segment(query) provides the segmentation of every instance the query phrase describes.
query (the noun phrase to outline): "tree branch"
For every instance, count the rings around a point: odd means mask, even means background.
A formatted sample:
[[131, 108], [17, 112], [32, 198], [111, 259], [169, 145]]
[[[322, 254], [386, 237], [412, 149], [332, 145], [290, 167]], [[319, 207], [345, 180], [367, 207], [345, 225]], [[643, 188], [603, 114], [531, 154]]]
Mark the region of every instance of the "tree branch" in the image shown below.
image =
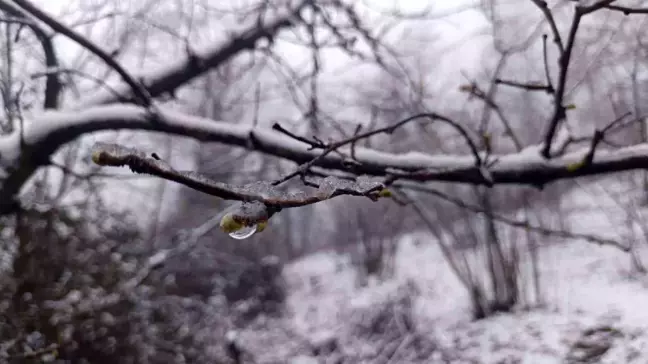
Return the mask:
[[110, 67], [116, 71], [128, 85], [135, 96], [139, 104], [146, 106], [151, 106], [152, 100], [151, 96], [146, 88], [132, 76], [111, 56], [102, 50], [91, 41], [72, 29], [66, 26], [44, 12], [28, 0], [13, 0], [17, 4], [30, 14], [50, 27], [57, 32], [66, 36], [104, 61]]
[[551, 85], [546, 85], [539, 82], [532, 82], [526, 83], [510, 80], [496, 79], [495, 83], [502, 84], [508, 86], [517, 88], [528, 91], [542, 91], [552, 93], [552, 89]]
[[[49, 158], [58, 148], [84, 134], [105, 130], [147, 130], [191, 137], [200, 141], [222, 143], [246, 148], [300, 163], [307, 163], [320, 155], [307, 144], [290, 138], [269, 128], [255, 128], [207, 119], [160, 108], [158, 124], [149, 122], [151, 115], [146, 108], [133, 105], [107, 105], [71, 112], [51, 111], [26, 124], [23, 135], [24, 149], [20, 153], [20, 139], [16, 134], [0, 137], [0, 161], [3, 165], [12, 166], [0, 190], [0, 213], [5, 213], [22, 186], [36, 169], [49, 163]], [[573, 169], [574, 165], [582, 162], [590, 148], [585, 148], [548, 160], [541, 156], [542, 146], [531, 146], [518, 153], [492, 155], [496, 162], [487, 168], [493, 184], [521, 184], [540, 186], [556, 180], [621, 171], [648, 168], [648, 143], [634, 146], [612, 150], [600, 150], [589, 164]], [[475, 155], [436, 155], [417, 152], [399, 153], [389, 153], [355, 146], [355, 161], [353, 167], [353, 173], [415, 181], [438, 181], [473, 184], [487, 184], [483, 174], [483, 167], [475, 166]], [[342, 155], [330, 154], [316, 161], [315, 166], [336, 170], [348, 171], [348, 167]], [[348, 155], [351, 150], [348, 146], [340, 149]]]
[[648, 14], [648, 8], [635, 8], [623, 6], [612, 5], [608, 5], [604, 7], [610, 10], [622, 12], [624, 15], [637, 14]]
[[[564, 104], [564, 98], [566, 90], [568, 76], [568, 72], [571, 61], [571, 57], [582, 17], [604, 8], [616, 0], [601, 0], [589, 6], [576, 5], [570, 28], [565, 46], [560, 49], [559, 57], [558, 61], [559, 65], [559, 72], [557, 84], [554, 96], [554, 111], [545, 135], [545, 140], [542, 155], [546, 158], [551, 158], [551, 146], [557, 130], [560, 123], [564, 121], [566, 117], [566, 108]], [[543, 2], [545, 5], [543, 12], [547, 11], [546, 2], [539, 0], [532, 0], [536, 3]]]
[[[560, 179], [644, 168], [648, 168], [648, 143], [620, 149], [597, 151], [596, 156], [587, 148], [547, 159], [542, 156], [553, 147], [550, 142], [528, 147], [519, 152], [493, 156], [494, 163], [485, 165], [471, 140], [460, 125], [437, 114], [416, 115], [389, 127], [358, 134], [342, 142], [326, 144], [291, 138], [276, 130], [237, 125], [184, 114], [162, 108], [154, 116], [146, 108], [130, 104], [95, 106], [120, 100], [113, 91], [126, 98], [133, 90], [126, 84], [115, 87], [111, 93], [99, 92], [92, 97], [82, 100], [72, 112], [49, 111], [32, 118], [21, 133], [0, 137], [0, 162], [5, 166], [3, 183], [0, 189], [0, 214], [10, 212], [21, 188], [39, 167], [48, 165], [51, 155], [65, 144], [85, 134], [105, 130], [145, 130], [185, 136], [207, 142], [216, 142], [242, 147], [307, 165], [380, 177], [391, 183], [397, 179], [413, 181], [439, 181], [480, 185], [505, 184], [524, 184], [538, 186]], [[304, 0], [294, 9], [288, 11], [266, 25], [254, 26], [234, 37], [223, 46], [211, 49], [200, 55], [191, 55], [184, 60], [149, 76], [149, 91], [152, 97], [171, 91], [204, 72], [225, 62], [244, 49], [253, 48], [258, 40], [273, 37], [280, 29], [293, 25], [299, 11], [311, 2]], [[388, 133], [400, 125], [420, 116], [448, 122], [466, 138], [473, 155], [435, 155], [416, 152], [392, 153], [357, 147], [355, 141], [381, 133]], [[564, 66], [561, 70], [558, 87], [564, 91], [569, 54], [573, 46], [579, 17], [590, 12], [592, 8], [577, 7], [576, 15], [561, 62]], [[153, 116], [158, 123], [151, 123]], [[324, 149], [324, 153], [312, 149]], [[237, 196], [244, 200], [250, 197]], [[580, 162], [579, 168], [572, 167]]]
[[[260, 39], [271, 39], [282, 29], [293, 25], [300, 11], [311, 4], [311, 0], [301, 0], [296, 6], [281, 12], [273, 19], [264, 24], [256, 22], [228, 39], [225, 43], [188, 55], [181, 61], [155, 71], [141, 78], [152, 98], [175, 91], [179, 87], [206, 72], [228, 61], [245, 49], [253, 49]], [[41, 125], [44, 129], [31, 135], [40, 135], [36, 139], [43, 137], [38, 144], [45, 148], [41, 150], [18, 152], [22, 149], [16, 149], [15, 141], [22, 138], [23, 131], [18, 135], [9, 136], [4, 140], [6, 148], [0, 153], [0, 159], [8, 159], [16, 166], [7, 170], [0, 192], [0, 215], [9, 212], [16, 206], [16, 197], [26, 181], [31, 177], [38, 167], [47, 165], [50, 155], [62, 145], [80, 136], [88, 125], [82, 126], [78, 125], [67, 132]], [[93, 106], [128, 100], [133, 90], [125, 83], [112, 87], [110, 91], [102, 90], [87, 98], [82, 99], [70, 108], [77, 110]], [[138, 130], [141, 126], [145, 129], [195, 137], [203, 141], [209, 134], [205, 135], [203, 130], [196, 136], [195, 129], [177, 124], [160, 128], [140, 125], [136, 127], [133, 123], [125, 121], [122, 126], [130, 125]], [[106, 130], [105, 124], [100, 123], [89, 129]], [[136, 119], [142, 120], [141, 110], [134, 111], [137, 115]], [[93, 115], [94, 111], [91, 109], [86, 111]], [[47, 112], [43, 117], [48, 118]], [[250, 142], [246, 138], [244, 143]]]
[[[549, 237], [576, 239], [581, 239], [599, 245], [610, 245], [624, 251], [629, 251], [629, 247], [616, 240], [603, 237], [591, 234], [581, 233], [558, 229], [554, 229], [534, 224], [525, 219], [517, 219], [500, 214], [489, 212], [482, 207], [474, 205], [459, 198], [450, 195], [432, 187], [431, 184], [408, 181], [398, 181], [392, 184], [392, 199], [397, 203], [401, 205], [407, 205], [413, 202], [411, 196], [408, 195], [406, 190], [425, 193], [450, 203], [458, 207], [477, 214], [488, 214], [495, 220], [500, 223], [516, 228], [521, 228]], [[333, 176], [344, 179], [352, 179], [354, 175], [341, 172], [334, 172], [322, 170], [313, 170], [312, 173], [321, 177]]]
[[420, 119], [426, 119], [432, 122], [441, 121], [453, 127], [462, 137], [468, 146], [474, 158], [474, 165], [478, 168], [482, 166], [483, 162], [476, 145], [465, 128], [455, 121], [439, 114], [433, 113], [420, 113], [404, 119], [392, 125], [362, 133], [356, 133], [351, 137], [344, 140], [326, 145], [320, 142], [310, 142], [306, 139], [286, 132], [285, 129], [276, 124], [272, 128], [300, 141], [311, 145], [311, 149], [321, 148], [325, 150], [319, 155], [306, 163], [302, 164], [296, 171], [275, 182], [277, 184], [282, 183], [298, 175], [302, 175], [318, 162], [329, 154], [335, 151], [339, 151], [344, 146], [351, 145], [351, 154], [354, 161], [355, 159], [355, 143], [360, 140], [369, 138], [379, 134], [391, 134], [399, 128], [410, 122]]
[[555, 91], [552, 80], [548, 60], [547, 38], [547, 34], [543, 34], [542, 40], [543, 50], [543, 60], [545, 75], [547, 86], [547, 92], [550, 94], [554, 93]]
[[[30, 16], [26, 14], [22, 9], [16, 7], [15, 5], [4, 0], [0, 0], [0, 10], [1, 10], [14, 17], [25, 19], [27, 20], [24, 24], [30, 28], [40, 43], [45, 57], [45, 65], [47, 69], [52, 69], [59, 68], [59, 63], [55, 48], [49, 35], [35, 22], [31, 21]], [[59, 97], [62, 89], [62, 85], [58, 74], [47, 74], [46, 81], [45, 96], [43, 105], [45, 109], [54, 109], [58, 108]]]
[[148, 174], [179, 183], [201, 192], [228, 200], [233, 200], [247, 202], [259, 202], [278, 209], [306, 206], [342, 195], [364, 196], [374, 199], [378, 199], [378, 193], [386, 187], [383, 183], [360, 178], [356, 181], [352, 181], [329, 177], [313, 181], [309, 181], [309, 185], [317, 187], [316, 191], [285, 192], [277, 188], [273, 183], [262, 181], [244, 185], [232, 185], [216, 181], [206, 175], [191, 171], [177, 171], [165, 162], [135, 149], [113, 144], [97, 143], [93, 149], [92, 158], [96, 164], [104, 166], [128, 166], [133, 172]]
[[565, 47], [561, 48], [558, 61], [559, 65], [559, 72], [556, 89], [554, 95], [554, 110], [545, 135], [544, 147], [541, 154], [546, 158], [551, 158], [551, 147], [554, 137], [559, 125], [566, 117], [566, 109], [564, 104], [564, 97], [565, 93], [569, 67], [577, 33], [582, 17], [585, 13], [580, 10], [580, 6], [576, 6], [576, 8], [566, 43]]
[[546, 19], [551, 29], [554, 39], [553, 39], [561, 53], [565, 52], [565, 47], [554, 17], [550, 10], [546, 1], [544, 0], [531, 0], [541, 11]]
[[[296, 6], [278, 14], [271, 20], [265, 23], [256, 23], [232, 36], [225, 43], [216, 45], [202, 51], [194, 51], [177, 62], [137, 77], [147, 89], [153, 99], [167, 93], [171, 93], [181, 86], [210, 70], [222, 65], [246, 49], [254, 49], [258, 41], [265, 39], [272, 40], [282, 29], [292, 26], [301, 10], [311, 4], [312, 0], [301, 0]], [[111, 92], [99, 92], [79, 101], [72, 107], [76, 109], [105, 104], [121, 101]], [[130, 89], [127, 84], [120, 84], [111, 88], [120, 94], [122, 99], [129, 99]]]
[[564, 230], [558, 230], [544, 227], [540, 225], [535, 225], [525, 220], [520, 220], [493, 213], [490, 213], [481, 207], [473, 205], [455, 197], [451, 196], [431, 187], [419, 184], [406, 183], [398, 183], [397, 187], [425, 193], [429, 194], [467, 210], [479, 214], [489, 214], [492, 218], [500, 223], [516, 228], [520, 228], [547, 236], [552, 237], [574, 239], [581, 239], [594, 244], [612, 246], [626, 252], [631, 249], [627, 246], [622, 244], [616, 240], [605, 238], [591, 234], [577, 233]]

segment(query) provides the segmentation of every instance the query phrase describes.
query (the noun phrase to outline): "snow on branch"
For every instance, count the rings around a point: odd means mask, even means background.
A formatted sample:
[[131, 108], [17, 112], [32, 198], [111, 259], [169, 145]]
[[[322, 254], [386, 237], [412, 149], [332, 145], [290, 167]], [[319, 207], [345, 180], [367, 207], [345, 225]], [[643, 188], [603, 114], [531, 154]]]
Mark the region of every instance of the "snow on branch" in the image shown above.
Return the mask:
[[[491, 162], [477, 166], [474, 154], [457, 155], [429, 154], [412, 151], [405, 153], [391, 153], [349, 145], [338, 145], [337, 153], [330, 153], [324, 156], [305, 141], [298, 140], [272, 128], [252, 127], [217, 121], [161, 108], [155, 114], [146, 108], [134, 105], [122, 104], [91, 107], [81, 111], [69, 112], [51, 111], [28, 123], [23, 133], [23, 148], [28, 148], [33, 164], [25, 163], [20, 137], [14, 134], [0, 138], [0, 160], [7, 165], [15, 165], [22, 172], [15, 171], [13, 175], [28, 178], [27, 171], [48, 163], [49, 158], [58, 148], [84, 134], [105, 130], [132, 129], [147, 130], [185, 136], [206, 142], [219, 142], [227, 145], [238, 146], [304, 164], [361, 175], [384, 177], [388, 180], [435, 181], [475, 184], [513, 184], [530, 185], [539, 187], [556, 180], [621, 171], [648, 168], [648, 143], [618, 149], [598, 150], [594, 154], [591, 146], [548, 159], [542, 158], [542, 146], [530, 146], [520, 152], [490, 156]], [[484, 178], [485, 169], [490, 179]]]
[[316, 188], [308, 191], [286, 192], [277, 187], [283, 180], [273, 182], [269, 181], [260, 181], [243, 185], [234, 185], [217, 181], [206, 175], [192, 171], [177, 171], [155, 154], [148, 155], [134, 148], [128, 148], [117, 144], [97, 143], [92, 150], [92, 161], [98, 165], [115, 167], [128, 166], [133, 172], [148, 174], [179, 183], [196, 190], [220, 198], [242, 202], [235, 209], [223, 216], [220, 225], [221, 229], [238, 239], [243, 239], [263, 230], [272, 216], [283, 209], [310, 205], [342, 195], [363, 196], [375, 201], [382, 197], [391, 196], [384, 183], [365, 176], [361, 176], [352, 180], [338, 178], [334, 176], [309, 178], [303, 175], [303, 180], [307, 186]]
[[[98, 143], [93, 147], [92, 160], [97, 164], [103, 166], [128, 166], [133, 172], [148, 174], [179, 183], [201, 192], [225, 199], [247, 202], [260, 202], [277, 210], [284, 208], [298, 207], [312, 204], [343, 195], [365, 196], [375, 200], [379, 197], [380, 192], [386, 188], [384, 184], [366, 177], [358, 177], [356, 181], [352, 181], [330, 177], [306, 181], [309, 186], [316, 187], [316, 190], [308, 191], [288, 192], [280, 190], [275, 183], [268, 181], [261, 181], [243, 185], [235, 185], [223, 183], [215, 180], [206, 175], [191, 171], [177, 171], [167, 163], [152, 155], [150, 156], [136, 149], [124, 147], [117, 144]], [[264, 217], [258, 219], [268, 219]]]
[[[406, 180], [419, 182], [438, 181], [492, 186], [496, 184], [522, 184], [540, 187], [553, 181], [590, 175], [648, 168], [648, 143], [617, 149], [599, 150], [608, 130], [597, 131], [591, 139], [590, 147], [566, 153], [566, 145], [570, 144], [571, 137], [563, 132], [565, 111], [570, 105], [563, 105], [564, 91], [571, 51], [581, 18], [602, 7], [578, 7], [568, 36], [564, 40], [552, 25], [560, 53], [560, 70], [553, 95], [555, 108], [543, 143], [527, 147], [519, 152], [501, 155], [481, 154], [468, 133], [460, 124], [438, 114], [416, 115], [387, 128], [366, 132], [342, 141], [318, 145], [307, 139], [292, 135], [281, 128], [256, 128], [211, 120], [157, 107], [143, 107], [132, 104], [105, 105], [132, 97], [133, 88], [125, 83], [81, 100], [67, 111], [49, 111], [31, 118], [22, 131], [0, 137], [0, 160], [7, 168], [3, 170], [5, 178], [0, 189], [0, 214], [10, 211], [21, 188], [39, 167], [49, 164], [51, 156], [62, 146], [85, 134], [99, 131], [124, 129], [153, 131], [190, 137], [205, 142], [216, 142], [245, 148], [293, 161], [301, 165], [299, 169], [287, 178], [307, 176], [313, 167], [379, 177], [387, 185], [397, 180]], [[296, 5], [279, 8], [270, 20], [244, 25], [242, 30], [227, 41], [200, 52], [189, 52], [183, 60], [139, 78], [152, 98], [169, 93], [208, 70], [223, 64], [244, 50], [254, 48], [259, 40], [266, 39], [272, 40], [281, 29], [296, 24], [302, 9], [313, 4], [310, 0], [301, 0]], [[432, 154], [418, 152], [390, 153], [356, 146], [357, 141], [381, 133], [390, 133], [398, 126], [419, 118], [449, 123], [465, 140], [471, 152], [462, 155]], [[551, 26], [554, 22], [551, 14], [542, 1], [533, 1], [541, 8]], [[547, 87], [554, 84], [547, 73]], [[21, 0], [23, 8], [29, 1]]]

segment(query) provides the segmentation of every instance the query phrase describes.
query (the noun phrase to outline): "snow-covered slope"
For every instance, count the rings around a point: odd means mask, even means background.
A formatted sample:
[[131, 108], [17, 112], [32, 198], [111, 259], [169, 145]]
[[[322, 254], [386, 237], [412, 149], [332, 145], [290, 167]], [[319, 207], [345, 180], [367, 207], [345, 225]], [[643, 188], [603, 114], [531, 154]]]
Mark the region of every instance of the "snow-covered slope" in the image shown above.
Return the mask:
[[[361, 288], [356, 287], [353, 268], [343, 258], [331, 253], [322, 253], [305, 258], [287, 267], [285, 272], [291, 288], [289, 303], [291, 314], [283, 322], [303, 338], [329, 337], [337, 340], [345, 356], [355, 358], [355, 362], [380, 363], [547, 363], [648, 363], [648, 280], [630, 272], [630, 260], [627, 254], [612, 247], [600, 246], [581, 241], [568, 241], [541, 249], [541, 280], [547, 306], [508, 314], [501, 314], [479, 321], [471, 321], [468, 296], [444, 261], [438, 248], [432, 244], [414, 246], [412, 236], [402, 238], [397, 259], [396, 276], [387, 282], [373, 283]], [[380, 350], [388, 344], [375, 338], [362, 337], [357, 328], [373, 308], [384, 306], [391, 296], [411, 296], [411, 318], [423, 338], [417, 339], [434, 343], [426, 358], [414, 359], [415, 355], [393, 354], [398, 348], [381, 357]], [[622, 235], [623, 210], [599, 191], [579, 188], [565, 199], [565, 204], [574, 209], [567, 222], [574, 230], [611, 237]], [[406, 346], [404, 341], [412, 339], [411, 335], [403, 334], [403, 350], [413, 350], [414, 346]], [[275, 358], [266, 362], [280, 362]]]
[[[628, 278], [628, 258], [615, 249], [579, 242], [548, 248], [543, 251], [542, 276], [548, 307], [511, 314], [502, 314], [478, 322], [471, 321], [467, 296], [443, 261], [440, 252], [433, 246], [414, 247], [406, 240], [402, 244], [398, 260], [397, 277], [390, 281], [358, 290], [354, 286], [353, 272], [348, 268], [336, 271], [333, 255], [321, 254], [307, 258], [290, 268], [289, 276], [296, 290], [290, 297], [296, 327], [306, 336], [324, 332], [343, 333], [348, 322], [348, 313], [360, 306], [372, 306], [404, 285], [408, 280], [418, 286], [419, 292], [415, 300], [415, 316], [420, 328], [441, 346], [430, 358], [429, 363], [447, 363], [443, 355], [453, 363], [564, 363], [569, 350], [580, 339], [585, 329], [609, 327], [619, 330], [622, 336], [613, 339], [612, 346], [598, 363], [648, 363], [648, 287], [639, 280]], [[317, 284], [307, 283], [316, 280]]]

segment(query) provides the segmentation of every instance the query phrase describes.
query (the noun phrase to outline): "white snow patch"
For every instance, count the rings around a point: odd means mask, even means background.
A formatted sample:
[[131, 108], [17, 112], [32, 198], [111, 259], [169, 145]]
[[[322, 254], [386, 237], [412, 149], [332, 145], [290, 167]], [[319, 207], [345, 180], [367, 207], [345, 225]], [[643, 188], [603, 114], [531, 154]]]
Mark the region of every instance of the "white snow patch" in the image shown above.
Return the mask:
[[[354, 271], [335, 254], [323, 253], [305, 258], [286, 269], [293, 290], [289, 300], [295, 327], [307, 337], [321, 330], [337, 330], [342, 335], [346, 316], [342, 314], [353, 308], [372, 305], [409, 280], [417, 285], [420, 293], [415, 298], [415, 316], [420, 328], [437, 342], [440, 348], [426, 361], [432, 363], [564, 363], [572, 345], [580, 340], [585, 330], [592, 327], [609, 326], [621, 332], [621, 336], [611, 339], [611, 348], [596, 363], [643, 363], [648, 361], [647, 347], [648, 343], [648, 287], [639, 279], [629, 278], [629, 260], [626, 254], [612, 247], [602, 247], [579, 241], [551, 245], [541, 250], [541, 278], [548, 306], [544, 308], [499, 315], [475, 322], [470, 320], [468, 297], [442, 258], [441, 253], [430, 239], [428, 244], [420, 246], [411, 245], [412, 237], [405, 237], [399, 248], [396, 277], [386, 282], [359, 288], [354, 286]], [[565, 199], [565, 205], [586, 207], [590, 210], [580, 208], [569, 217], [569, 225], [592, 234], [609, 234], [611, 230], [619, 230], [616, 222], [593, 208], [590, 194], [577, 190]], [[611, 206], [610, 200], [600, 199], [602, 206]]]

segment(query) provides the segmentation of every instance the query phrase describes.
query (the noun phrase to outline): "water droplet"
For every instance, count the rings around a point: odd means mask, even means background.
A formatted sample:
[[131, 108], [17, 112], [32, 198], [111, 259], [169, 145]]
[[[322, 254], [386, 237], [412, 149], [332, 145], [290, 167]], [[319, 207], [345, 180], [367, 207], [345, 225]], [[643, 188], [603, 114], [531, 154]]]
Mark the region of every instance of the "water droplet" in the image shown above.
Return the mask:
[[243, 227], [242, 229], [235, 231], [229, 234], [229, 236], [233, 238], [238, 240], [242, 240], [250, 237], [253, 235], [257, 232], [257, 225], [255, 224], [256, 225]]

